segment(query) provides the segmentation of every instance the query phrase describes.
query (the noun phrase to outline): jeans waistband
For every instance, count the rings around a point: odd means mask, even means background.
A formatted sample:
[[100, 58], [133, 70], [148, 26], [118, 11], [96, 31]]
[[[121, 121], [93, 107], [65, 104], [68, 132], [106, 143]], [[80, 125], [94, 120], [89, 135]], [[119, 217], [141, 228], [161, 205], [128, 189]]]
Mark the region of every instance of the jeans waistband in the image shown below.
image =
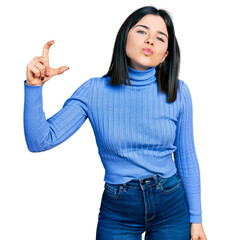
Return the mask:
[[[154, 174], [154, 175], [147, 177], [136, 179], [135, 178], [128, 182], [120, 185], [123, 185], [125, 187], [136, 187], [145, 186], [145, 187], [150, 185], [155, 186], [156, 186], [164, 180], [167, 178], [163, 178], [157, 174]], [[174, 176], [175, 175], [179, 180], [179, 177], [177, 173], [176, 171], [176, 173], [169, 177], [169, 178]]]

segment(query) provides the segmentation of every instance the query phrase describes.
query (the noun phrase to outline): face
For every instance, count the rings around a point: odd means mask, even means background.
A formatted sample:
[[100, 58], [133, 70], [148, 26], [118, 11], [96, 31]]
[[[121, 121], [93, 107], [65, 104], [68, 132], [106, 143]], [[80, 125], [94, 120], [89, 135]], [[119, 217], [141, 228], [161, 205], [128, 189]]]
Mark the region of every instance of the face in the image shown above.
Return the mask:
[[154, 66], [158, 65], [164, 61], [168, 54], [167, 47], [168, 49], [168, 34], [166, 25], [164, 21], [160, 16], [156, 16], [151, 14], [145, 16], [131, 28], [129, 32], [127, 37], [126, 50], [126, 54], [128, 58], [128, 62], [129, 66], [137, 70], [146, 70]]

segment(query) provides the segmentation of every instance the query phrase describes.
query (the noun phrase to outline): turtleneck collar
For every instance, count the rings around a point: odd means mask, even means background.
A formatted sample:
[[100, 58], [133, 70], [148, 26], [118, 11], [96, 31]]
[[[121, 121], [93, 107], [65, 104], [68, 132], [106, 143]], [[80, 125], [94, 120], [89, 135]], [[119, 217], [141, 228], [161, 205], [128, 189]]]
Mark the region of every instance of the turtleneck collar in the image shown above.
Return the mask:
[[152, 67], [148, 69], [143, 71], [139, 70], [136, 70], [128, 66], [128, 69], [129, 77], [131, 85], [132, 85], [140, 86], [147, 85], [153, 82], [157, 79], [155, 75], [156, 73], [156, 67]]

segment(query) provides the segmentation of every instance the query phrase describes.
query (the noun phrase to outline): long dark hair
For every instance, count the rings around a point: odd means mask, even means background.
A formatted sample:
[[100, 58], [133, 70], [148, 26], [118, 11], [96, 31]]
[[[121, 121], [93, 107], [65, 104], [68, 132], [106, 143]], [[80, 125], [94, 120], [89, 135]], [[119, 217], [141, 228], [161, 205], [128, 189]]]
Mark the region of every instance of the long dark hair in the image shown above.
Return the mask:
[[128, 79], [128, 85], [131, 85], [129, 78], [128, 71], [128, 61], [126, 53], [126, 45], [128, 33], [131, 28], [140, 20], [147, 14], [151, 14], [162, 17], [166, 24], [169, 37], [168, 38], [168, 55], [162, 64], [156, 66], [156, 73], [159, 90], [161, 92], [165, 92], [167, 95], [167, 102], [175, 102], [177, 95], [177, 88], [179, 87], [178, 80], [179, 71], [180, 65], [180, 52], [178, 43], [175, 35], [174, 26], [171, 18], [169, 13], [165, 10], [156, 8], [152, 6], [147, 6], [138, 9], [128, 16], [120, 28], [117, 34], [113, 50], [112, 58], [108, 72], [102, 77], [112, 76], [109, 83], [112, 85], [119, 85], [123, 84], [127, 85], [126, 79]]

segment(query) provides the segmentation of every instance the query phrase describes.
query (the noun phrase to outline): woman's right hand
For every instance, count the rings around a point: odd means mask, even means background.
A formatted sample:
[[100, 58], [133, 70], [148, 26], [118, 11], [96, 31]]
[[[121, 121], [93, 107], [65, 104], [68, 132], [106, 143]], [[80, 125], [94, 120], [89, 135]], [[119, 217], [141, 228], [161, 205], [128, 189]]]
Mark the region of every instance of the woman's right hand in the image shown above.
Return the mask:
[[35, 86], [39, 86], [46, 82], [52, 77], [56, 75], [61, 74], [65, 71], [69, 69], [69, 67], [65, 66], [64, 66], [54, 69], [49, 66], [49, 49], [54, 43], [54, 41], [49, 41], [44, 45], [43, 49], [43, 53], [42, 56], [38, 56], [36, 57], [27, 64], [27, 78], [26, 83], [29, 85]]

